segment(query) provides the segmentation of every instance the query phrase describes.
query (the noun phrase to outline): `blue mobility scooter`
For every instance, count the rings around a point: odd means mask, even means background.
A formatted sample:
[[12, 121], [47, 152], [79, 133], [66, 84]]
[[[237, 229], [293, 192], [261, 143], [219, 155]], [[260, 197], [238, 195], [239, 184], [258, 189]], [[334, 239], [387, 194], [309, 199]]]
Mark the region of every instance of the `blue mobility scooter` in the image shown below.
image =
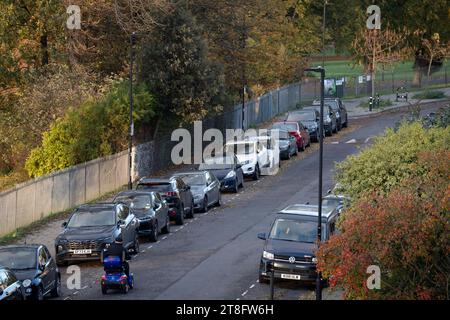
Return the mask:
[[103, 259], [103, 263], [105, 274], [101, 278], [101, 286], [102, 294], [107, 294], [108, 289], [118, 289], [124, 294], [128, 293], [129, 289], [133, 289], [134, 281], [133, 275], [131, 272], [129, 278], [125, 273], [121, 257], [115, 256], [109, 256]]

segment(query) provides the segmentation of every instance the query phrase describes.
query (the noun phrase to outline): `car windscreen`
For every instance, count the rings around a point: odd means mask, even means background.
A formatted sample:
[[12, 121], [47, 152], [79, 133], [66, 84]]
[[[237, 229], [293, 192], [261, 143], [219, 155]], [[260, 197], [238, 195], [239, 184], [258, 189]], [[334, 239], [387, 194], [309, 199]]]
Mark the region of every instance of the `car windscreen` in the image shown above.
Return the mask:
[[151, 200], [150, 196], [146, 195], [118, 195], [114, 200], [114, 202], [122, 202], [126, 204], [132, 209], [144, 209], [148, 208], [151, 204]]
[[85, 227], [106, 226], [110, 226], [115, 225], [116, 221], [115, 220], [115, 214], [114, 210], [95, 210], [91, 211], [78, 211], [73, 214], [69, 221], [67, 226], [72, 228]]
[[294, 123], [276, 123], [272, 125], [272, 129], [277, 129], [289, 131], [297, 131], [297, 125]]
[[0, 264], [1, 266], [16, 270], [32, 269], [36, 268], [37, 258], [37, 254], [35, 248], [5, 248], [0, 250]]
[[145, 189], [145, 190], [161, 192], [165, 193], [166, 192], [173, 191], [172, 188], [172, 184], [168, 182], [166, 183], [139, 183], [136, 188], [136, 189], [141, 190]]
[[340, 199], [332, 198], [326, 198], [322, 200], [322, 206], [325, 207], [335, 208], [336, 207], [341, 203], [341, 201]]
[[202, 185], [204, 186], [206, 183], [206, 178], [204, 174], [188, 174], [186, 175], [180, 176], [184, 183], [191, 186]]
[[[274, 224], [270, 233], [269, 239], [279, 240], [301, 242], [312, 243], [316, 242], [317, 238], [317, 223], [312, 221], [303, 220], [285, 219], [277, 219]], [[322, 238], [325, 239], [325, 232], [322, 233]], [[322, 230], [325, 230], [325, 226], [326, 225], [322, 224]]]
[[253, 143], [240, 143], [236, 144], [232, 144], [226, 145], [225, 150], [226, 154], [233, 153], [237, 155], [254, 154], [255, 152], [255, 144]]
[[303, 113], [299, 113], [291, 114], [289, 115], [287, 120], [298, 121], [315, 121], [315, 114], [312, 112], [301, 112]]

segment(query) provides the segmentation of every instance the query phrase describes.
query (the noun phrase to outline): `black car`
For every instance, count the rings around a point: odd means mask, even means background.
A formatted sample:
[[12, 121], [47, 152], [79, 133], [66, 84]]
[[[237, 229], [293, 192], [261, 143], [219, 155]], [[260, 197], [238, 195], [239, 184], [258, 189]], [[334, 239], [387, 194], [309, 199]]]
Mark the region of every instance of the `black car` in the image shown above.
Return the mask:
[[151, 242], [156, 242], [157, 238], [160, 233], [166, 234], [170, 232], [170, 219], [168, 211], [168, 206], [159, 193], [142, 190], [128, 190], [120, 193], [114, 198], [113, 202], [118, 203], [126, 203], [130, 208], [131, 212], [135, 215], [139, 222], [138, 235], [148, 237]]
[[[265, 240], [262, 257], [260, 262], [259, 277], [260, 282], [267, 282], [270, 272], [273, 272], [274, 278], [312, 282], [316, 280], [316, 266], [317, 260], [315, 256], [317, 236], [317, 223], [318, 207], [310, 205], [300, 205], [296, 204], [288, 207], [278, 213], [272, 225], [268, 236], [264, 233], [258, 234], [258, 238]], [[335, 233], [335, 225], [338, 217], [338, 213], [335, 208], [324, 207], [322, 214], [322, 239], [327, 240], [331, 234]]]
[[288, 117], [287, 117], [286, 121], [297, 121], [302, 123], [307, 129], [309, 133], [311, 140], [317, 142], [319, 141], [320, 121], [320, 112], [314, 109], [309, 110], [304, 110], [296, 111], [289, 113]]
[[63, 223], [64, 230], [57, 236], [55, 243], [56, 261], [58, 265], [63, 265], [73, 261], [83, 261], [96, 260], [100, 261], [103, 249], [113, 242], [120, 234], [125, 248], [136, 253], [139, 251], [138, 231], [139, 227], [139, 222], [126, 204], [120, 203], [99, 203], [93, 204], [83, 205], [75, 209], [68, 221]]
[[[339, 103], [336, 99], [332, 98], [325, 98], [324, 100], [325, 104], [330, 106], [334, 115], [336, 119], [336, 129], [334, 132], [341, 130], [343, 121], [342, 116], [340, 112], [340, 107]], [[320, 106], [320, 100], [315, 100], [312, 105]]]
[[194, 200], [189, 186], [183, 182], [182, 178], [176, 177], [171, 178], [163, 179], [142, 178], [139, 181], [136, 188], [138, 190], [143, 190], [159, 192], [164, 200], [166, 201], [169, 207], [169, 213], [170, 219], [175, 221], [179, 225], [184, 224], [184, 218], [193, 218], [194, 214]]
[[[290, 159], [292, 155], [297, 155], [298, 153], [297, 141], [295, 137], [289, 134], [289, 132], [285, 130], [272, 129], [267, 132], [269, 136], [279, 137], [278, 138], [279, 153], [280, 159]], [[275, 130], [278, 131], [276, 136], [274, 132]]]
[[[343, 127], [348, 127], [348, 113], [346, 108], [344, 104], [340, 98], [333, 98], [334, 100], [338, 102], [339, 108], [339, 112], [341, 116], [342, 126]], [[325, 100], [327, 100], [326, 98]]]
[[239, 191], [239, 187], [243, 187], [244, 176], [241, 164], [237, 158], [235, 154], [231, 156], [218, 156], [204, 159], [204, 163], [199, 165], [198, 170], [205, 170], [210, 172], [214, 174], [220, 182], [221, 190], [226, 191], [231, 191], [236, 193]]
[[11, 300], [25, 300], [26, 298], [25, 293], [25, 289], [20, 281], [16, 277], [14, 273], [10, 269], [0, 266], [0, 301]]
[[[336, 116], [332, 109], [330, 105], [326, 104], [324, 104], [324, 114], [323, 119], [325, 135], [332, 136], [333, 132], [337, 132], [337, 123]], [[302, 109], [305, 110], [315, 110], [319, 112], [320, 115], [320, 106], [315, 105], [313, 106], [309, 106]]]
[[21, 281], [25, 290], [26, 299], [41, 300], [46, 296], [59, 297], [61, 289], [61, 276], [58, 268], [48, 249], [43, 245], [16, 245], [12, 246], [0, 247], [0, 265], [7, 267], [14, 272], [17, 279]]
[[191, 172], [184, 172], [175, 174], [174, 176], [179, 177], [188, 185], [191, 187], [191, 191], [193, 195], [194, 199], [194, 208], [203, 212], [207, 212], [210, 206], [221, 206], [221, 198], [220, 183], [218, 179], [213, 174], [208, 171], [193, 171]]

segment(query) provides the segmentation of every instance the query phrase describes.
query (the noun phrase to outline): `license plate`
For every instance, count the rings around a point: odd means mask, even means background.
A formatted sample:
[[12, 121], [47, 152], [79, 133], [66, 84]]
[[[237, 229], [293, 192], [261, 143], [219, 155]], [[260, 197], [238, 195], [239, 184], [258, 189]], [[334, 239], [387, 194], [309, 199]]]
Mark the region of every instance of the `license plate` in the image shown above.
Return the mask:
[[296, 280], [300, 280], [301, 278], [301, 276], [300, 275], [286, 274], [281, 274], [281, 278], [283, 279]]
[[92, 250], [90, 249], [85, 249], [81, 250], [74, 250], [73, 253], [78, 255], [79, 253], [79, 255], [90, 254], [92, 253]]

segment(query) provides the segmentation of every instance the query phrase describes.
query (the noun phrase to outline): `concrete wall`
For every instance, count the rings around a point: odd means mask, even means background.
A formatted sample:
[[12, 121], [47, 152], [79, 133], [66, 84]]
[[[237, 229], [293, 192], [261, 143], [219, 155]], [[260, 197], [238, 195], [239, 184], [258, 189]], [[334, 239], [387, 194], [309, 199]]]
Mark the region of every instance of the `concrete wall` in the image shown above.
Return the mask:
[[[21, 184], [12, 189], [0, 193], [0, 236], [3, 236], [43, 218], [53, 213], [64, 211], [95, 199], [106, 193], [113, 191], [128, 183], [128, 152], [124, 151], [114, 155], [98, 159], [41, 177]], [[134, 147], [132, 154], [132, 176], [134, 180], [152, 173], [153, 141]]]

